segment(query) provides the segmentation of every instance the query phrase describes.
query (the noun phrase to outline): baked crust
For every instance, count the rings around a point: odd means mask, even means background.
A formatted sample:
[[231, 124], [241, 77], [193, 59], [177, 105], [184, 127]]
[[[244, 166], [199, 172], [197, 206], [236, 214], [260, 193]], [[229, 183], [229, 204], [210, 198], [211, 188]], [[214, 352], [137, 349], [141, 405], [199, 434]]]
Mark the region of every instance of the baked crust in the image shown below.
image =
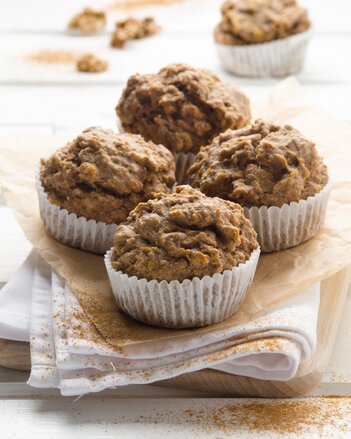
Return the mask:
[[50, 201], [76, 215], [107, 223], [118, 223], [124, 221], [132, 209], [140, 202], [147, 200], [159, 192], [169, 192], [175, 183], [175, 166], [173, 156], [165, 147], [144, 140], [141, 136], [130, 134], [117, 134], [111, 130], [95, 127], [87, 129], [71, 142], [54, 153], [50, 158], [41, 161], [41, 168], [40, 175], [41, 181]]
[[197, 69], [184, 64], [172, 64], [160, 70], [157, 74], [135, 75], [131, 76], [116, 108], [117, 114], [125, 131], [140, 134], [145, 138], [164, 145], [173, 152], [197, 153], [200, 147], [209, 143], [215, 136], [229, 128], [239, 128], [247, 124], [251, 118], [249, 99], [234, 85], [224, 83], [217, 77], [207, 70]]
[[141, 278], [171, 281], [176, 279], [180, 281], [222, 272], [248, 260], [253, 250], [258, 247], [255, 232], [250, 222], [244, 215], [243, 209], [237, 204], [217, 198], [210, 198], [189, 186], [177, 186], [176, 193], [168, 194], [159, 194], [153, 199], [138, 205], [130, 214], [125, 224], [119, 225], [115, 235], [112, 257], [113, 268], [129, 275]]
[[258, 120], [251, 125], [235, 131], [229, 130], [221, 134], [209, 145], [201, 149], [196, 158], [195, 162], [188, 170], [189, 183], [209, 196], [215, 196], [234, 201], [244, 206], [277, 206], [307, 198], [316, 194], [328, 183], [328, 175], [327, 168], [318, 154], [314, 143], [303, 136], [299, 131], [288, 125], [280, 126]]
[[115, 23], [115, 29], [111, 36], [110, 44], [112, 47], [123, 48], [128, 41], [135, 39], [140, 39], [157, 34], [161, 32], [161, 28], [155, 21], [152, 17], [148, 17], [143, 19], [139, 19], [131, 17], [126, 19]]

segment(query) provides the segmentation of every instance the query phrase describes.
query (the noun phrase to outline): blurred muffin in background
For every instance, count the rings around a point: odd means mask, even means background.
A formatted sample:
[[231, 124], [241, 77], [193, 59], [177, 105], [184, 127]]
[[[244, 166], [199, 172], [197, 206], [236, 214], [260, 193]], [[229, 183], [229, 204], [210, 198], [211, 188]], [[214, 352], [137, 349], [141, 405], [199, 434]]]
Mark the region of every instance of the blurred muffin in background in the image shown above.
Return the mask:
[[215, 28], [214, 35], [219, 56], [225, 69], [235, 74], [245, 76], [284, 76], [295, 73], [301, 69], [310, 34], [309, 30], [311, 26], [307, 11], [299, 6], [295, 0], [229, 0], [224, 2], [221, 8], [222, 20]]

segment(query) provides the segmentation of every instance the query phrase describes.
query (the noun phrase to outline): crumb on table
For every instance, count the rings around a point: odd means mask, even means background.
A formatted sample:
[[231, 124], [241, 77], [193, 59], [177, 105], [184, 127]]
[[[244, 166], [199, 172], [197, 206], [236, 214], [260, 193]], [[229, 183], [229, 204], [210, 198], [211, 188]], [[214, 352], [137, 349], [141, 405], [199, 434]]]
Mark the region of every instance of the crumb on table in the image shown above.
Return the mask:
[[131, 17], [121, 21], [116, 22], [115, 26], [115, 30], [112, 34], [111, 39], [111, 46], [114, 47], [123, 48], [126, 42], [133, 39], [139, 39], [144, 38], [148, 36], [154, 35], [160, 32], [161, 28], [155, 21], [152, 17], [148, 17], [141, 20]]
[[106, 25], [106, 16], [105, 12], [91, 9], [92, 8], [86, 8], [80, 13], [75, 15], [71, 20], [68, 25], [69, 29], [79, 30], [83, 34], [93, 34], [98, 32], [102, 30]]
[[93, 54], [89, 53], [87, 53], [78, 58], [77, 62], [76, 63], [76, 67], [79, 72], [98, 73], [107, 70], [108, 66], [108, 62], [107, 61], [97, 57]]

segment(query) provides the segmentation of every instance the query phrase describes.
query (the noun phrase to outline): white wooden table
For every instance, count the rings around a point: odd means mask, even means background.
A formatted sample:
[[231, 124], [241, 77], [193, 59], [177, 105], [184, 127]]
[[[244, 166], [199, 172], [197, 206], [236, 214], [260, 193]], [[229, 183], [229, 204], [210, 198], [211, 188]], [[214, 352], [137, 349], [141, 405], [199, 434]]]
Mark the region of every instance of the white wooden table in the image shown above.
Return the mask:
[[[274, 79], [254, 80], [231, 77], [221, 70], [214, 49], [211, 32], [219, 17], [219, 0], [189, 0], [169, 6], [127, 12], [137, 16], [153, 15], [166, 31], [159, 36], [129, 44], [125, 50], [109, 49], [109, 34], [93, 37], [72, 37], [65, 34], [65, 26], [70, 17], [87, 4], [104, 7], [113, 1], [62, 0], [50, 3], [46, 0], [3, 0], [0, 18], [0, 133], [39, 132], [68, 132], [74, 135], [88, 126], [97, 125], [115, 128], [115, 106], [128, 76], [136, 72], [152, 72], [170, 62], [187, 62], [197, 66], [209, 68], [227, 80], [237, 82], [253, 100], [261, 98], [278, 81]], [[170, 417], [158, 424], [146, 424], [140, 416], [150, 416], [163, 410], [175, 412], [188, 407], [200, 408], [208, 403], [220, 406], [229, 400], [208, 398], [203, 394], [188, 391], [163, 389], [152, 386], [132, 386], [77, 400], [60, 398], [55, 392], [34, 390], [24, 385], [28, 374], [0, 369], [0, 415], [1, 437], [66, 437], [69, 433], [89, 437], [164, 437], [248, 437], [248, 433], [218, 431], [214, 428], [203, 431], [183, 423], [172, 422]], [[330, 112], [333, 116], [351, 123], [351, 2], [347, 0], [300, 0], [308, 8], [314, 23], [314, 32], [304, 69], [298, 77], [307, 95]], [[348, 321], [351, 311], [351, 295], [349, 295], [334, 351], [326, 377], [314, 394], [351, 394], [351, 327]], [[30, 248], [12, 215], [0, 199], [0, 286], [4, 284], [19, 266]], [[26, 61], [24, 56], [42, 49], [54, 49], [98, 53], [110, 62], [109, 71], [98, 75], [78, 74], [71, 65], [52, 66], [40, 65]], [[108, 28], [112, 29], [114, 20], [125, 14], [115, 8], [110, 14]], [[231, 400], [239, 405], [243, 401]]]

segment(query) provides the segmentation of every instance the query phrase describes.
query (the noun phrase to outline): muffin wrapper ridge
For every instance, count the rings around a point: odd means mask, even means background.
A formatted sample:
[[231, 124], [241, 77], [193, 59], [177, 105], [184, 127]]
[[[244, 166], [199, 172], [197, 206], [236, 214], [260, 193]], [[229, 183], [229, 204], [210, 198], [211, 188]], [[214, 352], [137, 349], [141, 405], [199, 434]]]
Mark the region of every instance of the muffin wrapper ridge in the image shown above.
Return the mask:
[[238, 46], [215, 43], [218, 55], [223, 66], [227, 71], [240, 76], [253, 77], [284, 77], [299, 72], [302, 68], [307, 48], [311, 35], [311, 30], [309, 30], [286, 38], [264, 43], [254, 44], [242, 46]]
[[281, 207], [272, 206], [270, 207], [265, 206], [257, 207], [245, 208], [245, 214], [250, 220], [258, 235], [258, 239], [262, 252], [270, 252], [285, 249], [296, 246], [313, 237], [323, 225], [325, 220], [327, 207], [332, 185], [330, 181], [320, 192], [306, 200], [285, 204]]
[[47, 195], [44, 190], [39, 177], [39, 173], [36, 174], [36, 183], [39, 201], [40, 214], [46, 229], [53, 237], [63, 244], [83, 250], [99, 254], [104, 254], [113, 244], [113, 240], [117, 225], [115, 224], [108, 224], [88, 219], [84, 217], [77, 217], [77, 215], [69, 212], [50, 202]]
[[180, 282], [176, 280], [170, 282], [153, 280], [139, 279], [135, 276], [129, 276], [113, 269], [111, 259], [112, 249], [105, 254], [105, 264], [111, 284], [113, 293], [119, 307], [133, 318], [144, 323], [160, 327], [177, 329], [184, 328], [192, 328], [205, 326], [220, 322], [228, 318], [236, 312], [246, 297], [255, 273], [260, 253], [259, 248], [252, 252], [249, 260], [230, 270], [226, 270], [222, 273], [217, 273], [212, 276], [205, 276], [201, 279], [197, 278]]
[[196, 154], [192, 153], [188, 153], [181, 152], [177, 153], [173, 153], [176, 165], [176, 180], [178, 185], [187, 184], [187, 178], [186, 173], [189, 167], [195, 162]]
[[[173, 153], [174, 158], [176, 167], [176, 185], [186, 184], [186, 173], [189, 167], [193, 164], [195, 160], [196, 154], [192, 153], [186, 153], [181, 152], [177, 153]], [[116, 124], [119, 131], [121, 133], [125, 132], [123, 128], [120, 120], [117, 115], [117, 120]]]

